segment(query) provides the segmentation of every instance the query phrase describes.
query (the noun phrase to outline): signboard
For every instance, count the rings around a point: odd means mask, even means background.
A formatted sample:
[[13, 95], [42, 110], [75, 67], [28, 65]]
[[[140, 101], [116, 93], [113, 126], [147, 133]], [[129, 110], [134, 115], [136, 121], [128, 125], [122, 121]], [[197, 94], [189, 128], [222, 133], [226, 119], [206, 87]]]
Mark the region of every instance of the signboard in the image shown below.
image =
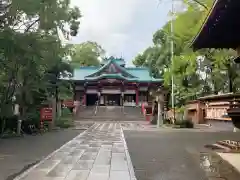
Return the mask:
[[85, 93], [90, 94], [97, 94], [98, 91], [94, 89], [87, 89], [87, 92]]
[[118, 89], [103, 89], [102, 92], [102, 94], [121, 94], [121, 91]]
[[65, 107], [72, 108], [74, 107], [74, 101], [72, 100], [64, 100], [66, 101], [62, 101], [64, 102], [62, 103]]
[[42, 108], [40, 112], [40, 115], [41, 121], [52, 121], [52, 108]]

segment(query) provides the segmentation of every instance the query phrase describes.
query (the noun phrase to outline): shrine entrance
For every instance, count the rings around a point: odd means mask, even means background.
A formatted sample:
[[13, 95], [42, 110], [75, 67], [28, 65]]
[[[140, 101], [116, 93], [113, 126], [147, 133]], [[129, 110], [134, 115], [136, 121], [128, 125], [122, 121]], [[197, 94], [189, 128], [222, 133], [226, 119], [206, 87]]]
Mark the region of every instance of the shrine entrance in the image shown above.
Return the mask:
[[98, 98], [97, 94], [87, 94], [86, 99], [86, 105], [89, 106], [94, 106], [98, 100]]
[[106, 106], [119, 106], [121, 105], [120, 100], [121, 99], [120, 94], [103, 94], [102, 96], [104, 103], [102, 103]]

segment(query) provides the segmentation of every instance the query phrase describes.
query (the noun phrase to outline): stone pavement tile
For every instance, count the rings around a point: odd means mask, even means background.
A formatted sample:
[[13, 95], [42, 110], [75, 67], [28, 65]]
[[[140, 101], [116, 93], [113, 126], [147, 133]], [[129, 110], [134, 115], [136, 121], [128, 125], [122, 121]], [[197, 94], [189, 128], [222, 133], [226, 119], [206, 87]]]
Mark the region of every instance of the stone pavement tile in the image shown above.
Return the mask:
[[23, 180], [34, 180], [32, 179], [37, 180], [42, 180], [45, 176], [46, 178], [47, 172], [34, 170], [35, 171], [32, 171], [22, 178], [20, 179]]
[[71, 170], [67, 176], [64, 180], [87, 180], [88, 177], [90, 172], [89, 170]]
[[[40, 169], [46, 170], [47, 174], [42, 173], [39, 176], [41, 180], [53, 180], [56, 178], [67, 180], [119, 180], [117, 179], [126, 180], [136, 180], [129, 177], [131, 177], [129, 172], [128, 161], [125, 150], [126, 151], [122, 137], [122, 132], [119, 124], [115, 123], [105, 123], [103, 124], [96, 125], [96, 127], [89, 130], [84, 134], [66, 145], [58, 151], [51, 157], [38, 167], [36, 169]], [[37, 178], [33, 178], [34, 180]]]
[[94, 152], [84, 152], [80, 158], [80, 160], [95, 160], [96, 158], [98, 153]]
[[113, 147], [120, 148], [124, 147], [124, 143], [122, 142], [117, 142], [119, 143], [115, 143], [114, 142]]
[[69, 152], [61, 152], [59, 151], [57, 152], [51, 156], [48, 160], [61, 160], [65, 158], [65, 157], [69, 155]]
[[99, 165], [110, 165], [111, 157], [111, 151], [102, 151], [100, 150], [98, 155], [94, 163], [94, 164]]
[[91, 170], [92, 173], [101, 174], [108, 174], [110, 170], [110, 165], [96, 165], [94, 164], [92, 169]]
[[124, 153], [125, 151], [124, 147], [122, 148], [114, 148], [113, 146], [112, 152], [115, 153]]
[[69, 152], [69, 156], [73, 156], [77, 158], [77, 157], [81, 158], [79, 157], [86, 151], [84, 150], [80, 149], [76, 149], [70, 153]]
[[85, 150], [89, 148], [89, 145], [84, 145], [81, 144], [75, 148], [78, 149]]
[[80, 141], [77, 141], [75, 140], [73, 141], [67, 145], [68, 147], [73, 148], [77, 147], [79, 145]]
[[110, 171], [110, 176], [109, 180], [130, 180], [130, 176], [128, 171]]
[[111, 170], [126, 171], [128, 170], [128, 165], [127, 160], [125, 154], [126, 153], [112, 153], [111, 166]]
[[87, 180], [109, 180], [109, 173], [96, 173], [90, 172], [89, 177], [88, 176]]
[[80, 160], [74, 165], [73, 170], [90, 170], [92, 168], [94, 161], [95, 160]]
[[60, 163], [50, 171], [47, 175], [49, 177], [64, 177], [68, 174], [72, 167], [69, 165], [65, 164], [61, 162], [62, 163]]
[[101, 149], [108, 151], [106, 150], [111, 151], [112, 147], [112, 145], [103, 145], [102, 144]]
[[100, 147], [89, 147], [89, 148], [85, 150], [88, 152], [98, 152], [100, 149]]
[[98, 143], [94, 142], [93, 144], [93, 142], [88, 145], [91, 147], [101, 147], [101, 143]]
[[129, 172], [132, 179], [136, 179], [134, 170], [131, 159], [130, 155], [128, 151], [124, 152], [126, 153], [126, 156], [128, 164]]
[[103, 142], [102, 145], [112, 145], [114, 143], [112, 142]]
[[37, 169], [44, 170], [50, 170], [54, 167], [59, 163], [60, 163], [60, 160], [47, 160], [45, 161], [38, 166]]
[[69, 165], [73, 165], [77, 162], [79, 158], [77, 157], [76, 159], [76, 156], [66, 156], [61, 162], [62, 164]]
[[34, 171], [32, 171], [25, 176], [26, 177], [21, 178], [21, 180], [64, 180], [64, 177], [47, 177], [46, 174], [48, 172], [44, 171], [32, 170]]
[[69, 153], [71, 152], [76, 148], [72, 147], [64, 146], [64, 147], [58, 150], [58, 152]]
[[229, 163], [236, 169], [240, 172], [240, 154], [236, 153], [218, 153], [218, 155]]

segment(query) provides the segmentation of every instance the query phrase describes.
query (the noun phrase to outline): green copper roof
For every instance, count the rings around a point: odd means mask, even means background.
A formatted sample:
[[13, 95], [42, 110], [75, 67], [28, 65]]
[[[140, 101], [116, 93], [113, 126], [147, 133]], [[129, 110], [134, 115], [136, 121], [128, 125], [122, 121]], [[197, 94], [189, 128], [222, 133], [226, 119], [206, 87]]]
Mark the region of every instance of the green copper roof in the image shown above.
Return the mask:
[[[107, 63], [101, 67], [96, 71], [93, 73], [89, 75], [86, 76], [90, 77], [88, 76], [96, 77], [103, 72], [104, 73], [103, 71], [108, 68], [112, 65], [113, 65], [115, 70], [115, 67], [118, 69], [124, 74], [130, 77], [131, 78], [137, 78], [131, 74], [127, 71], [125, 67], [120, 66], [116, 61], [117, 60], [112, 58], [107, 62], [109, 63]], [[110, 74], [109, 72], [108, 74]]]
[[139, 79], [135, 78], [127, 78], [121, 75], [123, 74], [120, 73], [116, 73], [118, 74], [101, 74], [100, 76], [96, 77], [85, 77], [85, 80], [96, 80], [105, 78], [112, 79], [119, 79], [130, 80], [135, 81], [136, 79], [136, 81]]
[[[114, 59], [110, 59], [105, 65], [98, 67], [82, 67], [74, 69], [73, 77], [72, 80], [79, 81], [92, 81], [102, 79], [122, 79], [126, 81], [135, 82], [161, 82], [164, 80], [160, 79], [156, 79], [150, 76], [148, 68], [131, 67], [123, 67], [118, 64]], [[117, 68], [120, 72], [105, 72], [106, 68], [110, 68], [110, 66], [113, 66]]]
[[101, 63], [101, 64], [105, 65], [106, 64], [110, 61], [113, 61], [117, 64], [121, 66], [125, 65], [125, 63], [124, 59], [120, 58], [117, 58], [111, 57], [107, 59], [103, 59]]

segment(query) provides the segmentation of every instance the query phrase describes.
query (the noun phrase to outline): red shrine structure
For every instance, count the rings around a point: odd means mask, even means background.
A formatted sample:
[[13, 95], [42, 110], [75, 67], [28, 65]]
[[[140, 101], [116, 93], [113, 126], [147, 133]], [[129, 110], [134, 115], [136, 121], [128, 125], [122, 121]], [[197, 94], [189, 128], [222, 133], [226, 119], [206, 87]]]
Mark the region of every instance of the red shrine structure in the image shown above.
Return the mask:
[[72, 80], [74, 83], [74, 99], [79, 105], [90, 106], [95, 105], [97, 102], [99, 106], [140, 106], [143, 102], [147, 102], [151, 99], [149, 93], [151, 89], [156, 89], [162, 86], [163, 80], [154, 78], [150, 74], [149, 69], [144, 67], [126, 67], [123, 59], [119, 59], [111, 57], [102, 61], [100, 66], [82, 67], [74, 69]]

